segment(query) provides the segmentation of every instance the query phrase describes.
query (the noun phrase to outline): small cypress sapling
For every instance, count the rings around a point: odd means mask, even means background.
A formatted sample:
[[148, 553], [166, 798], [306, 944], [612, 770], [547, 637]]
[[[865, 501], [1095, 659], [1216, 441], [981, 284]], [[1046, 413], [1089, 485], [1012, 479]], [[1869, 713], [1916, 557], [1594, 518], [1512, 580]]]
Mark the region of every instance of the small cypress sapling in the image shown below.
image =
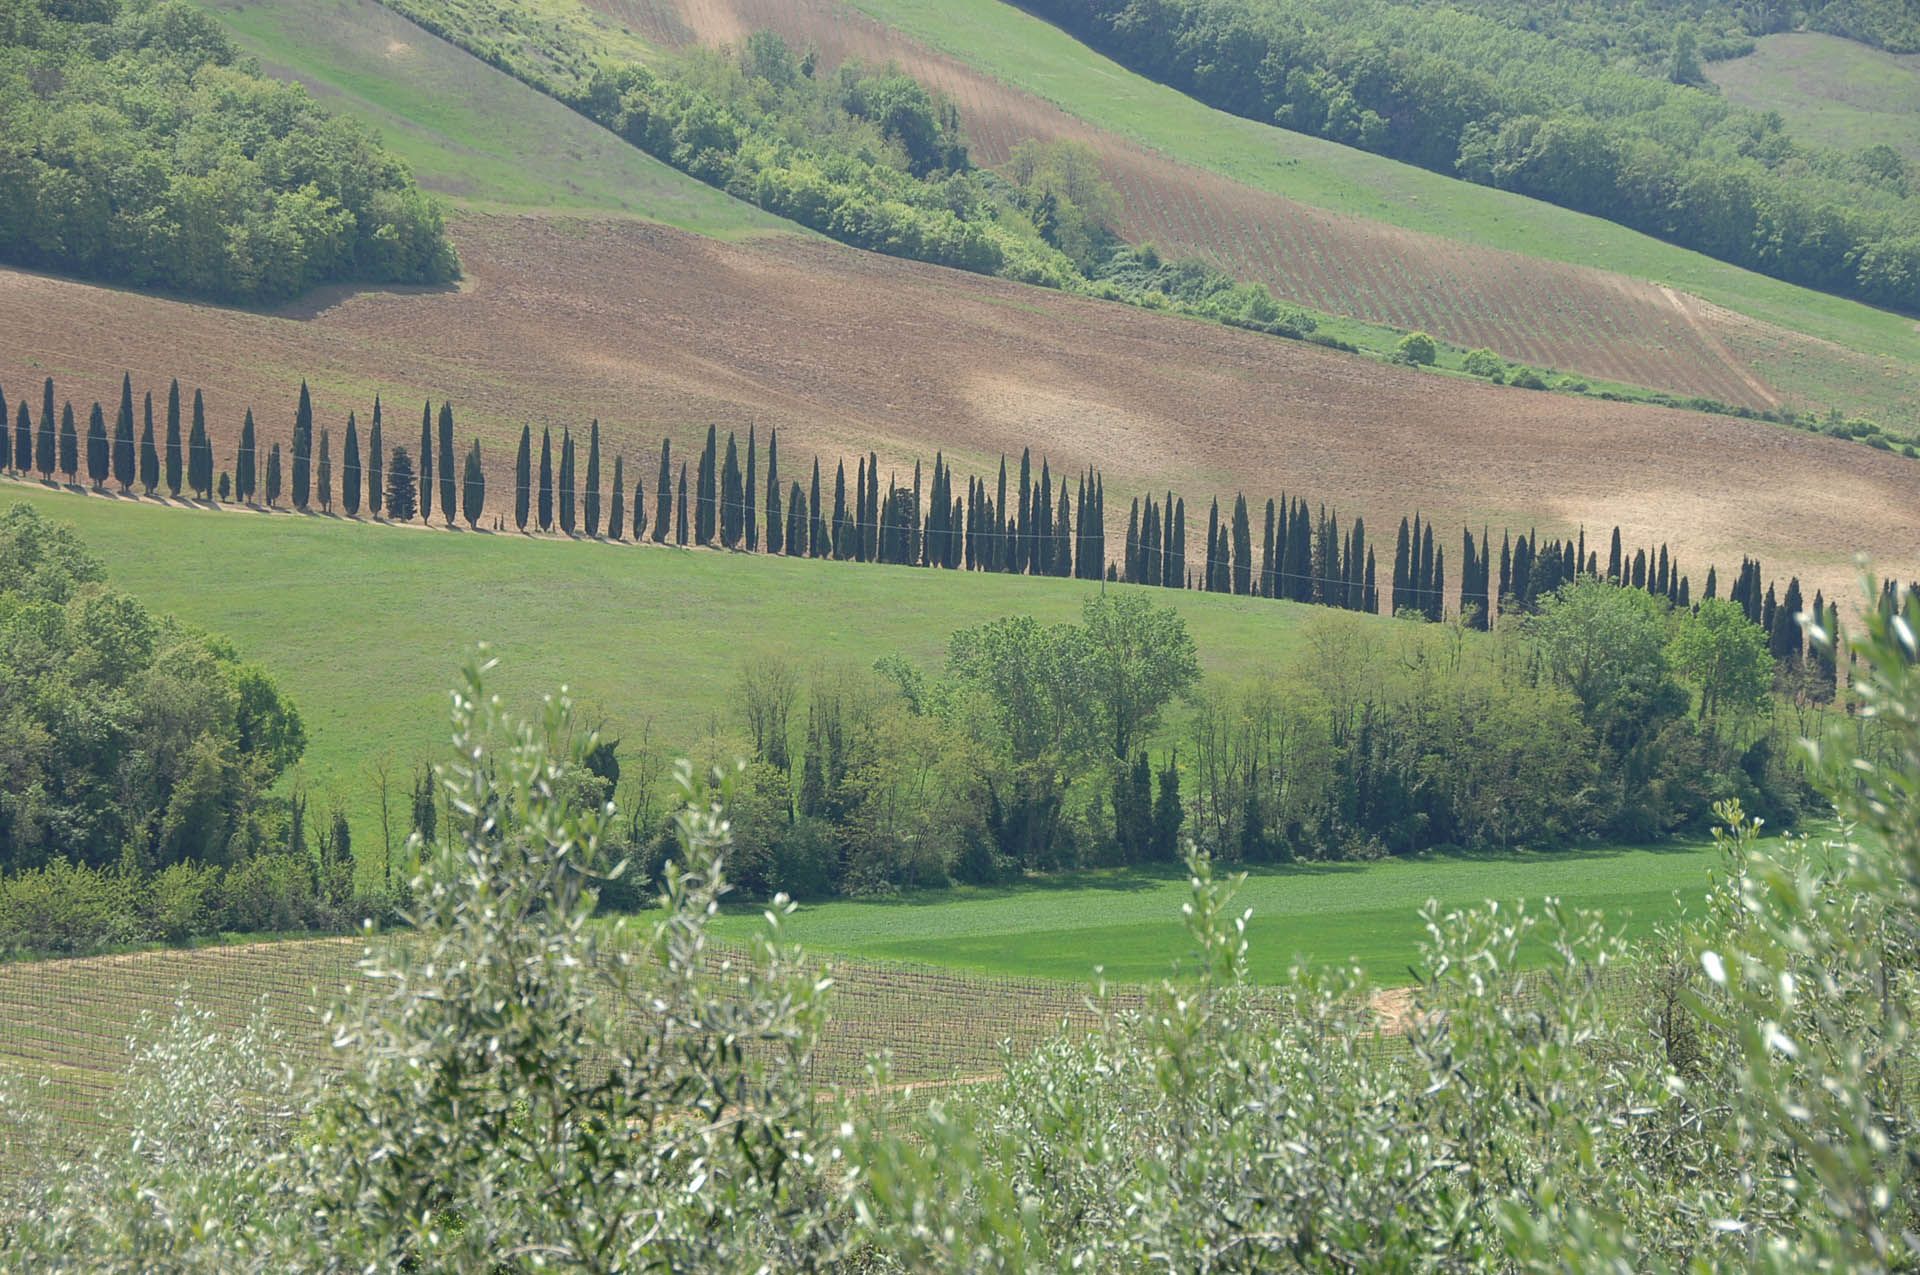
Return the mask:
[[[140, 440], [139, 478], [145, 497], [152, 498], [157, 491], [161, 478], [161, 465], [156, 441], [152, 395], [148, 391], [143, 397], [143, 425]], [[4, 407], [0, 405], [0, 427], [4, 424], [5, 416]]]
[[177, 499], [181, 492], [184, 472], [182, 455], [181, 408], [179, 384], [177, 378], [171, 381], [168, 396], [164, 467], [166, 484], [170, 498]]
[[292, 502], [295, 509], [303, 511], [309, 506], [313, 449], [313, 412], [308, 384], [303, 380], [300, 391], [293, 435], [292, 476]]
[[434, 481], [432, 422], [432, 406], [430, 400], [424, 404], [419, 437], [419, 457], [417, 465], [416, 499], [418, 506], [418, 513], [423, 522], [430, 522], [433, 507]]
[[516, 455], [515, 474], [515, 525], [522, 533], [526, 531], [531, 510], [532, 490], [531, 457], [530, 424], [523, 424], [523, 432]]
[[367, 460], [367, 494], [369, 510], [377, 519], [382, 513], [386, 489], [385, 476], [385, 456], [382, 433], [383, 417], [381, 398], [377, 395], [370, 427]]
[[123, 373], [123, 387], [113, 435], [111, 462], [112, 475], [123, 496], [129, 494], [136, 479], [136, 444], [134, 410], [129, 373]]
[[600, 530], [600, 435], [597, 418], [591, 424], [589, 452], [583, 498], [584, 529], [588, 538], [597, 538]]
[[454, 468], [455, 424], [450, 402], [442, 401], [438, 416], [438, 465], [440, 502], [445, 525], [450, 528], [454, 525], [456, 517], [455, 503], [457, 481]]
[[546, 533], [552, 531], [554, 515], [554, 478], [550, 427], [543, 427], [543, 437], [539, 473], [537, 524], [540, 531]]
[[485, 498], [485, 479], [479, 440], [476, 436], [466, 457], [462, 482], [461, 514], [471, 529], [475, 529], [484, 512]]
[[323, 512], [330, 512], [332, 503], [332, 466], [330, 448], [330, 432], [323, 427], [320, 434], [319, 455], [317, 469], [317, 498]]
[[613, 468], [607, 535], [610, 540], [620, 543], [624, 538], [625, 508], [625, 497], [623, 471], [623, 456], [616, 455]]
[[417, 496], [415, 475], [411, 459], [405, 447], [396, 447], [392, 452], [387, 469], [387, 487], [385, 503], [389, 518], [398, 522], [409, 522], [416, 513]]
[[101, 405], [96, 401], [90, 410], [87, 434], [87, 470], [90, 483], [93, 491], [101, 491], [110, 473], [110, 445]]
[[266, 503], [269, 508], [274, 508], [281, 493], [282, 479], [281, 448], [276, 442], [271, 448], [267, 464], [266, 481]]
[[350, 410], [343, 450], [341, 494], [343, 508], [348, 517], [357, 517], [360, 507], [364, 478], [356, 416]]

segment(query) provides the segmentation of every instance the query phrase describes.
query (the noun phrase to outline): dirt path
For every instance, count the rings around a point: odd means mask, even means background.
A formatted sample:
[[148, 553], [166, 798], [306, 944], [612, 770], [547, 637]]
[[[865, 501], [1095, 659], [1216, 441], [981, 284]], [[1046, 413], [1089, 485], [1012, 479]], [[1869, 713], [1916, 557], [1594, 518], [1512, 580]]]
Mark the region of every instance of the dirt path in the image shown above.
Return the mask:
[[1697, 300], [1666, 285], [1660, 285], [1660, 291], [1681, 315], [1707, 348], [1720, 358], [1768, 408], [1777, 408], [1782, 401], [1740, 362], [1708, 323], [1696, 312]]

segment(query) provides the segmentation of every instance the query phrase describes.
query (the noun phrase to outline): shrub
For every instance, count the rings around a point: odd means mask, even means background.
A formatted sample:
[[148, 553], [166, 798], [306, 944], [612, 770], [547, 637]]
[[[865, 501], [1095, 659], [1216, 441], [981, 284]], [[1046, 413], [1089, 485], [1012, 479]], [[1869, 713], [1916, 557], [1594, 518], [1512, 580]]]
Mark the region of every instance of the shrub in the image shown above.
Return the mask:
[[145, 922], [145, 937], [169, 943], [178, 943], [218, 930], [221, 919], [220, 870], [190, 863], [179, 863], [153, 874], [142, 883], [137, 892], [140, 912]]
[[1463, 369], [1472, 375], [1492, 380], [1503, 380], [1507, 367], [1506, 361], [1487, 348], [1478, 348], [1468, 352], [1463, 358]]
[[1511, 376], [1508, 383], [1519, 388], [1544, 391], [1549, 388], [1544, 379], [1536, 372], [1530, 369], [1521, 369]]
[[146, 937], [135, 909], [127, 879], [114, 871], [92, 869], [60, 858], [40, 868], [0, 877], [0, 953], [37, 952], [55, 954], [76, 954], [140, 942]]
[[1432, 366], [1438, 358], [1438, 345], [1432, 337], [1425, 333], [1416, 331], [1403, 336], [1395, 346], [1394, 356], [1397, 361], [1416, 366]]

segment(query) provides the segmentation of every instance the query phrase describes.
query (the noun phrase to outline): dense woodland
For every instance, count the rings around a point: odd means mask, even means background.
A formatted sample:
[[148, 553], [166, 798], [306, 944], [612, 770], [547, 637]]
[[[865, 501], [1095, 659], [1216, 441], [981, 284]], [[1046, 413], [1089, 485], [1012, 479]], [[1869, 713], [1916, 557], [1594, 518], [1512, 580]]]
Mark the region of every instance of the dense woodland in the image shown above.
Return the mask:
[[358, 125], [320, 110], [303, 88], [263, 78], [240, 55], [216, 19], [182, 0], [0, 0], [0, 261], [109, 282], [251, 304], [284, 300], [324, 282], [441, 283], [457, 277], [458, 266], [435, 205], [419, 191], [401, 164]]
[[[1852, 155], [1810, 145], [1787, 135], [1779, 118], [1733, 107], [1701, 84], [1697, 36], [1676, 14], [1646, 18], [1677, 30], [1664, 73], [1651, 74], [1631, 56], [1560, 39], [1552, 13], [1536, 22], [1534, 8], [1491, 1], [1462, 8], [1377, 0], [1022, 0], [1023, 4], [1132, 68], [1226, 110], [1586, 212], [1776, 277], [1908, 311], [1920, 308], [1920, 186], [1910, 164], [1883, 145]], [[1741, 6], [1739, 20], [1768, 31], [1784, 24], [1777, 5]], [[1913, 10], [1887, 4], [1871, 12], [1903, 16], [1887, 35], [1896, 45], [1913, 38]], [[1867, 6], [1828, 7], [1834, 22], [1874, 25]], [[1586, 5], [1571, 10], [1610, 30], [1625, 23]]]

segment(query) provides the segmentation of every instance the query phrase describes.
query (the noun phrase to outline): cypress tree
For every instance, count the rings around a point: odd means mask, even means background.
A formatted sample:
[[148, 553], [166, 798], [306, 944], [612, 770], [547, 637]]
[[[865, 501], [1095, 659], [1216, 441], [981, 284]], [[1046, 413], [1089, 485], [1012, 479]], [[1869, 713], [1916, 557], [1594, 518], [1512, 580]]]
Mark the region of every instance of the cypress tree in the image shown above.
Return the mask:
[[1775, 614], [1769, 642], [1770, 654], [1789, 669], [1800, 667], [1805, 653], [1804, 635], [1799, 618], [1805, 606], [1798, 577], [1793, 577]]
[[430, 400], [424, 404], [420, 430], [416, 493], [419, 515], [423, 522], [430, 522], [434, 497], [434, 441], [432, 435], [432, 406]]
[[995, 513], [992, 531], [995, 543], [991, 556], [993, 569], [1006, 570], [1012, 556], [1007, 543], [1008, 536], [1007, 499], [1007, 464], [1005, 454], [1000, 457], [994, 509]]
[[1445, 608], [1445, 575], [1444, 548], [1435, 551], [1433, 573], [1430, 585], [1430, 602], [1428, 616], [1434, 622], [1439, 622], [1444, 618]]
[[1071, 558], [1073, 548], [1069, 535], [1071, 524], [1071, 506], [1064, 478], [1060, 482], [1059, 502], [1052, 525], [1052, 546], [1051, 573], [1057, 577], [1070, 577], [1074, 565]]
[[1618, 585], [1622, 583], [1623, 560], [1622, 539], [1620, 529], [1617, 525], [1613, 529], [1608, 559], [1607, 578], [1611, 583]]
[[292, 444], [292, 502], [295, 509], [305, 511], [309, 505], [313, 451], [313, 413], [308, 384], [303, 379], [298, 402]]
[[1185, 541], [1187, 520], [1184, 507], [1184, 497], [1173, 499], [1170, 492], [1167, 516], [1170, 531], [1166, 536], [1166, 542], [1173, 554], [1167, 564], [1169, 568], [1163, 575], [1163, 587], [1185, 588], [1186, 556]]
[[778, 469], [777, 429], [770, 429], [767, 463], [765, 514], [766, 522], [766, 546], [768, 554], [781, 555], [785, 542], [783, 534], [785, 529], [782, 521], [781, 498], [782, 494]]
[[554, 516], [554, 476], [550, 427], [543, 427], [543, 438], [539, 472], [538, 516], [537, 523], [539, 530], [544, 533], [552, 532]]
[[523, 432], [516, 455], [515, 478], [515, 521], [517, 529], [525, 533], [532, 510], [532, 485], [530, 424], [523, 424]]
[[[55, 417], [52, 412], [43, 410], [37, 433], [36, 466], [44, 481], [51, 482], [56, 468], [56, 432]], [[50, 378], [47, 383], [50, 389], [52, 383]]]
[[852, 557], [853, 526], [847, 512], [845, 501], [846, 487], [844, 464], [842, 459], [837, 468], [831, 531], [833, 542], [833, 557], [842, 561]]
[[866, 561], [866, 528], [869, 515], [866, 499], [866, 463], [864, 455], [857, 458], [857, 468], [855, 484], [854, 553], [855, 560]]
[[438, 475], [440, 503], [445, 525], [451, 528], [455, 524], [456, 479], [454, 467], [455, 427], [450, 401], [442, 401], [438, 416]]
[[234, 497], [244, 504], [252, 502], [257, 486], [257, 430], [250, 407], [244, 418], [240, 442], [236, 455], [234, 474]]
[[214, 472], [212, 445], [206, 426], [203, 391], [196, 389], [193, 403], [189, 436], [189, 458], [190, 486], [208, 500], [212, 499]]
[[686, 463], [682, 462], [679, 475], [676, 533], [677, 542], [680, 547], [688, 547], [688, 480]]
[[136, 479], [136, 445], [134, 411], [129, 373], [123, 373], [122, 395], [116, 419], [112, 445], [111, 464], [112, 475], [123, 496], [129, 494]]
[[1030, 449], [1023, 449], [1019, 475], [1019, 538], [1013, 570], [1018, 574], [1028, 571], [1035, 558], [1033, 504], [1033, 495], [1031, 479]]
[[585, 487], [583, 493], [583, 509], [585, 532], [589, 538], [597, 538], [600, 530], [600, 439], [597, 418], [591, 422], [589, 452]]
[[799, 484], [796, 480], [791, 486], [785, 530], [785, 550], [787, 555], [797, 557], [805, 555], [807, 551], [809, 520], [805, 497]]
[[758, 518], [756, 506], [757, 462], [756, 429], [750, 422], [746, 467], [742, 493], [745, 548], [749, 552], [756, 552], [759, 547]]
[[485, 480], [479, 441], [477, 437], [473, 440], [465, 461], [462, 484], [461, 514], [471, 529], [475, 529], [484, 511], [485, 497]]
[[810, 516], [808, 526], [809, 556], [815, 558], [826, 557], [829, 549], [825, 522], [820, 513], [821, 492], [819, 462], [817, 454], [813, 462], [811, 489], [807, 507]]
[[1764, 634], [1771, 635], [1774, 628], [1778, 606], [1773, 585], [1770, 581], [1767, 588], [1760, 618], [1758, 622]]
[[1236, 495], [1232, 526], [1233, 552], [1232, 586], [1235, 595], [1246, 596], [1252, 592], [1252, 546], [1248, 508], [1243, 494]]
[[92, 406], [89, 416], [86, 453], [88, 478], [93, 491], [101, 491], [110, 473], [110, 446], [101, 405], [96, 401]]
[[744, 504], [742, 489], [743, 478], [740, 467], [736, 436], [730, 431], [722, 469], [719, 519], [720, 541], [727, 550], [736, 550], [741, 547], [744, 531], [742, 523]]
[[633, 508], [631, 512], [631, 523], [634, 541], [641, 544], [646, 538], [648, 525], [644, 480], [637, 478], [635, 483]]
[[383, 511], [386, 490], [385, 473], [385, 456], [382, 433], [382, 405], [380, 397], [376, 394], [376, 401], [370, 427], [367, 462], [367, 498], [370, 511], [377, 519]]
[[12, 414], [3, 389], [0, 389], [0, 469], [13, 469], [14, 441], [12, 431]]
[[879, 492], [877, 480], [877, 454], [870, 451], [867, 460], [867, 496], [870, 520], [866, 530], [866, 555], [868, 560], [877, 562], [879, 554]]
[[330, 512], [332, 501], [332, 472], [329, 431], [322, 427], [320, 435], [320, 443], [317, 473], [317, 497], [323, 512]]
[[1644, 590], [1648, 585], [1647, 572], [1647, 555], [1644, 549], [1636, 550], [1633, 563], [1631, 587]]
[[16, 409], [16, 426], [14, 434], [14, 441], [16, 469], [22, 474], [28, 473], [32, 468], [32, 434], [33, 428], [27, 403], [24, 398], [18, 402]]
[[697, 483], [694, 534], [697, 543], [704, 545], [711, 543], [716, 533], [715, 507], [718, 457], [717, 440], [717, 427], [710, 424], [706, 442], [700, 458], [696, 475]]
[[1265, 598], [1273, 598], [1277, 572], [1274, 558], [1276, 523], [1276, 505], [1271, 497], [1266, 503], [1258, 595]]
[[397, 447], [393, 450], [387, 470], [387, 486], [385, 500], [387, 515], [393, 521], [403, 523], [411, 520], [417, 512], [417, 485], [411, 458], [404, 447]]
[[1031, 573], [1037, 575], [1052, 574], [1053, 529], [1052, 522], [1054, 509], [1049, 459], [1043, 456], [1041, 475], [1035, 494], [1035, 510], [1033, 534], [1034, 552]]
[[[1130, 506], [1129, 520], [1123, 555], [1124, 568], [1123, 577], [1128, 583], [1142, 583], [1144, 570], [1143, 547], [1141, 543], [1140, 500], [1135, 496]], [[1152, 512], [1149, 505], [1149, 517]]]
[[[155, 435], [153, 404], [151, 393], [147, 392], [143, 399], [143, 423], [140, 441], [139, 478], [145, 496], [150, 498], [155, 495], [161, 480], [161, 465]], [[4, 424], [6, 417], [4, 403], [0, 403], [0, 451], [4, 451]]]
[[560, 461], [557, 496], [560, 526], [563, 533], [570, 537], [574, 535], [577, 527], [576, 510], [576, 477], [575, 446], [570, 433], [570, 428], [564, 427]]
[[1379, 596], [1376, 581], [1376, 566], [1374, 550], [1370, 547], [1367, 552], [1364, 581], [1363, 602], [1362, 610], [1369, 614], [1379, 614]]
[[607, 533], [609, 539], [618, 543], [624, 539], [624, 507], [625, 503], [623, 469], [623, 457], [617, 454], [615, 459], [610, 497], [610, 506]]
[[1217, 498], [1211, 501], [1207, 527], [1207, 552], [1204, 577], [1205, 587], [1208, 591], [1214, 590], [1219, 576], [1219, 570], [1217, 561], [1219, 520]]
[[666, 543], [672, 510], [672, 498], [670, 462], [670, 439], [663, 439], [657, 485], [655, 519], [652, 536], [655, 543]]
[[179, 499], [184, 475], [182, 454], [181, 411], [179, 384], [177, 378], [171, 382], [167, 398], [163, 472], [170, 499]]
[[267, 504], [270, 509], [275, 506], [281, 493], [282, 479], [281, 447], [276, 442], [272, 447], [268, 458], [266, 478]]
[[361, 502], [364, 478], [358, 435], [356, 414], [350, 411], [343, 451], [342, 482], [341, 487], [342, 505], [348, 517], [357, 517]]

